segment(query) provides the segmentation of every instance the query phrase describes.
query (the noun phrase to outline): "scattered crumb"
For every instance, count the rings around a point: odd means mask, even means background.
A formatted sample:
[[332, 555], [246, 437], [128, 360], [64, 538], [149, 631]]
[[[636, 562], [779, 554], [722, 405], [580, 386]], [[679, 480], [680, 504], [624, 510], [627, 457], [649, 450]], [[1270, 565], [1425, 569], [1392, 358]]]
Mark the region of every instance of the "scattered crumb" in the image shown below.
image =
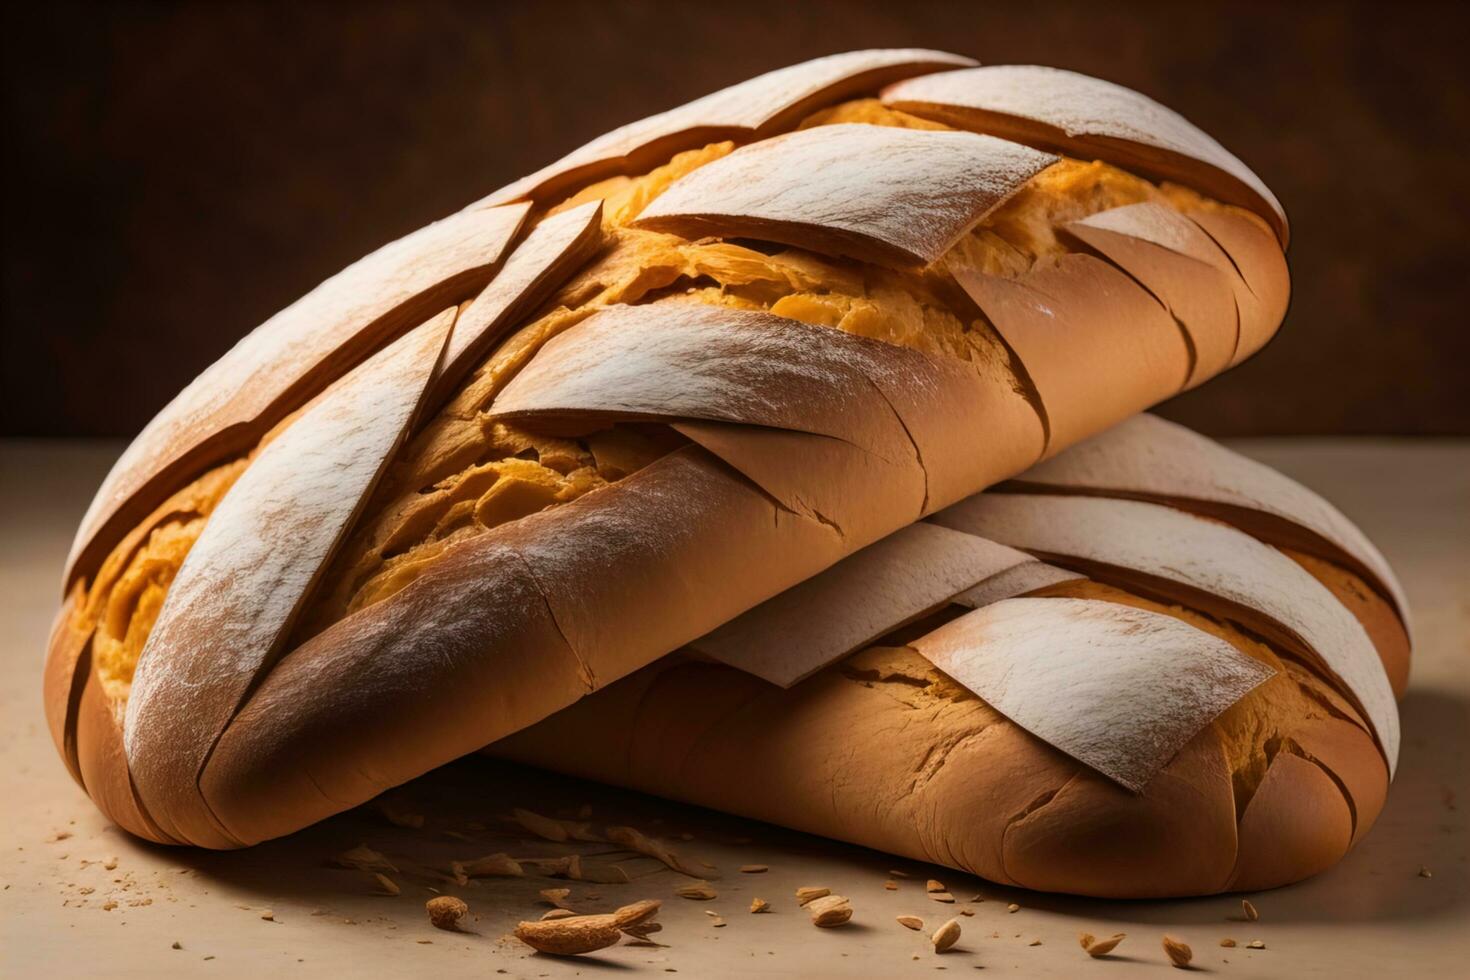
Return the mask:
[[910, 915], [900, 915], [895, 918], [898, 923], [909, 929], [917, 931], [924, 929], [924, 923], [922, 919], [916, 916]]
[[955, 900], [953, 895], [945, 890], [938, 892], [929, 892], [927, 896], [931, 900], [942, 903], [954, 903]]
[[888, 873], [889, 876], [895, 878], [908, 878], [909, 876], [906, 872], [895, 870], [890, 870]]
[[1034, 938], [1028, 945], [1032, 947], [1035, 947], [1043, 945], [1041, 938]]
[[957, 918], [949, 920], [939, 927], [931, 936], [931, 942], [936, 953], [942, 953], [953, 947], [959, 939], [961, 934], [961, 927]]
[[825, 894], [802, 903], [807, 907], [814, 925], [825, 928], [842, 925], [851, 919], [853, 911], [849, 902], [845, 897], [829, 894]]
[[171, 945], [171, 949], [177, 950], [181, 950], [183, 948], [181, 942], [175, 940]]
[[575, 916], [577, 913], [569, 909], [563, 908], [553, 908], [544, 913], [541, 917], [541, 921], [560, 919]]
[[897, 881], [889, 880], [884, 882], [884, 888], [887, 890], [894, 891], [898, 889]]
[[103, 863], [103, 868], [107, 870], [114, 870], [118, 867], [119, 860], [115, 855], [107, 859]]
[[1079, 934], [1079, 946], [1093, 958], [1101, 958], [1112, 952], [1126, 937], [1126, 933], [1119, 933], [1107, 938], [1099, 940], [1092, 935], [1084, 932]]
[[683, 898], [702, 901], [716, 899], [719, 893], [707, 882], [701, 881], [695, 883], [682, 886], [676, 889], [675, 894]]
[[50, 843], [65, 841], [73, 836], [71, 831], [61, 830], [54, 832], [46, 838], [45, 842]]
[[931, 879], [926, 882], [926, 891], [932, 893], [945, 892], [949, 890], [938, 880]]
[[1185, 943], [1171, 936], [1165, 935], [1162, 939], [1162, 947], [1173, 966], [1177, 968], [1183, 969], [1188, 967], [1192, 958], [1192, 948]]
[[757, 913], [768, 912], [770, 908], [769, 903], [760, 897], [756, 897], [752, 899], [749, 909], [751, 913]]
[[440, 895], [427, 901], [425, 907], [429, 920], [434, 927], [448, 931], [458, 931], [461, 921], [469, 914], [469, 907], [464, 901], [456, 897]]
[[1425, 866], [1421, 865], [1418, 872], [1418, 876], [1424, 878], [1430, 878], [1433, 876], [1431, 871]]
[[380, 872], [374, 872], [373, 877], [379, 889], [378, 894], [389, 896], [396, 896], [400, 894], [401, 890], [397, 883]]
[[961, 908], [959, 911], [960, 915], [965, 916], [975, 916], [975, 911], [970, 908]]
[[1021, 907], [1016, 903], [1011, 903], [1007, 905], [1007, 913], [1015, 913], [1020, 911]]
[[259, 915], [260, 919], [267, 921], [275, 921], [273, 910], [265, 909], [260, 912]]
[[1255, 906], [1247, 899], [1241, 899], [1242, 912], [1246, 921], [1257, 921], [1260, 917], [1259, 913]]
[[558, 908], [569, 908], [565, 903], [570, 893], [570, 888], [552, 888], [550, 889], [542, 889], [539, 893], [544, 901]]
[[1228, 938], [1222, 938], [1219, 942], [1219, 946], [1226, 948], [1233, 948], [1237, 946], [1236, 940], [1226, 937]]
[[805, 906], [817, 899], [831, 895], [830, 888], [815, 886], [804, 886], [796, 889], [795, 894], [799, 905]]
[[1254, 940], [1248, 943], [1246, 948], [1251, 949], [1262, 949], [1266, 948], [1265, 943], [1261, 940]]
[[763, 864], [749, 864], [740, 866], [739, 872], [749, 874], [756, 874], [763, 873], [769, 870], [768, 866]]

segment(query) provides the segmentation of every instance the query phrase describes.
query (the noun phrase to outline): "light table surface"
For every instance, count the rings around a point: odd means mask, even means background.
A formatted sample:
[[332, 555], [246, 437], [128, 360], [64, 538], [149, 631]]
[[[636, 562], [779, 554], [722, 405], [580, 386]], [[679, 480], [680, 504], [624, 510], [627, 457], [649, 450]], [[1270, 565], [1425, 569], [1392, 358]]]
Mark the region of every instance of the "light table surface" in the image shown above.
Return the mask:
[[[1413, 677], [1402, 707], [1404, 741], [1398, 775], [1376, 828], [1339, 866], [1311, 882], [1251, 896], [1262, 918], [1241, 922], [1238, 895], [1179, 901], [1111, 902], [1034, 894], [765, 825], [480, 759], [468, 759], [417, 781], [392, 796], [396, 818], [423, 816], [423, 828], [396, 825], [378, 807], [362, 807], [282, 840], [228, 854], [143, 845], [107, 824], [67, 775], [52, 746], [41, 709], [41, 667], [64, 555], [85, 504], [121, 446], [113, 443], [0, 442], [0, 819], [0, 975], [7, 977], [213, 976], [224, 977], [465, 976], [898, 976], [967, 973], [1047, 977], [1170, 975], [1159, 941], [1166, 932], [1192, 944], [1198, 969], [1221, 977], [1463, 975], [1470, 969], [1470, 861], [1466, 821], [1470, 784], [1470, 442], [1300, 439], [1237, 442], [1234, 446], [1317, 489], [1344, 510], [1381, 547], [1400, 576], [1412, 603], [1415, 638]], [[647, 876], [618, 886], [535, 878], [480, 878], [461, 888], [442, 878], [450, 861], [502, 850], [520, 856], [566, 852], [519, 831], [506, 817], [517, 806], [562, 816], [589, 807], [595, 823], [626, 823], [668, 840], [684, 855], [710, 864], [714, 901], [692, 901], [673, 894], [687, 879], [643, 861]], [[570, 885], [573, 906], [594, 912], [645, 897], [663, 899], [661, 946], [620, 946], [571, 961], [538, 956], [506, 935], [518, 921], [546, 911], [540, 889]], [[838, 929], [814, 929], [792, 896], [801, 885], [824, 885], [852, 900], [854, 920]], [[395, 862], [398, 897], [379, 896], [369, 874], [329, 866], [331, 856], [365, 842]], [[429, 926], [422, 905], [436, 888], [463, 896], [476, 916], [464, 934]], [[968, 908], [957, 950], [937, 957], [925, 937], [895, 923], [896, 914], [919, 914], [930, 929]], [[1090, 961], [1077, 946], [1077, 932], [1129, 934], [1113, 958]], [[930, 876], [942, 880], [959, 901], [954, 907], [929, 901], [923, 887]], [[891, 868], [909, 874], [893, 892], [882, 887]], [[771, 902], [770, 915], [746, 911], [755, 895]], [[741, 874], [744, 864], [768, 865], [762, 874]]]

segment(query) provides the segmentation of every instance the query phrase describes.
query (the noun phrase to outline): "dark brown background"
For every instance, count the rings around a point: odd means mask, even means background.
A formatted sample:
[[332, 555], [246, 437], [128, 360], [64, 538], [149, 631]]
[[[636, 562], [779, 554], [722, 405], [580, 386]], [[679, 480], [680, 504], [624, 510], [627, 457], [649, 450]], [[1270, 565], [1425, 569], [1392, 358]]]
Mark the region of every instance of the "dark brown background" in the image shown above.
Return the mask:
[[356, 257], [538, 166], [606, 129], [764, 70], [828, 52], [871, 46], [931, 46], [969, 53], [987, 62], [1047, 63], [1095, 74], [1145, 91], [1184, 113], [1244, 158], [1278, 192], [1293, 220], [1294, 303], [1281, 336], [1249, 365], [1171, 404], [1166, 413], [1214, 434], [1345, 433], [1470, 433], [1467, 336], [1470, 97], [1464, 43], [1470, 21], [1456, 6], [1257, 4], [935, 3], [916, 0], [812, 4], [737, 0], [691, 3], [151, 4], [34, 3], [5, 15], [5, 150], [3, 433], [14, 435], [128, 435], [238, 336]]

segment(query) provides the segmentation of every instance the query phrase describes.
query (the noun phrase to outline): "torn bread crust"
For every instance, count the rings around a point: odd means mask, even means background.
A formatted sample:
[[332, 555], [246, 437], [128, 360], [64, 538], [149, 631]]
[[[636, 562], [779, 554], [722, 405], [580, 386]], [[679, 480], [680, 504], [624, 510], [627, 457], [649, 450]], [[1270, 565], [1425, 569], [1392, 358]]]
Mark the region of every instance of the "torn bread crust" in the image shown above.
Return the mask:
[[[925, 52], [863, 52], [802, 65], [705, 100], [696, 111], [634, 126], [523, 188], [538, 204], [472, 209], [363, 261], [273, 321], [291, 341], [282, 350], [242, 344], [290, 397], [262, 383], [244, 429], [206, 420], [187, 435], [206, 448], [176, 464], [140, 444], [142, 480], [163, 489], [197, 471], [228, 490], [308, 417], [310, 402], [373, 346], [404, 330], [417, 303], [457, 304], [449, 353], [427, 397], [444, 406], [387, 455], [383, 472], [330, 510], [347, 518], [310, 575], [285, 574], [270, 606], [290, 612], [238, 655], [255, 665], [232, 706], [225, 695], [191, 755], [203, 761], [185, 814], [165, 828], [139, 811], [155, 781], [143, 774], [134, 794], [116, 731], [95, 723], [107, 713], [168, 709], [168, 698], [130, 697], [129, 682], [151, 687], [154, 668], [132, 675], [187, 553], [211, 528], [217, 499], [186, 515], [152, 515], [130, 536], [120, 526], [88, 540], [114, 550], [89, 583], [79, 629], [57, 632], [49, 690], [61, 697], [83, 778], [129, 828], [156, 838], [185, 833], [218, 847], [282, 833], [354, 803], [479, 743], [520, 727], [679, 646], [898, 527], [1026, 467], [1042, 453], [1182, 385], [1191, 375], [1184, 335], [1153, 293], [1119, 270], [1095, 297], [1152, 305], [1185, 355], [1098, 360], [1084, 387], [1131, 392], [1080, 423], [1063, 409], [1048, 441], [1046, 405], [1029, 367], [961, 287], [961, 275], [1019, 278], [1084, 254], [1065, 226], [1114, 207], [1151, 202], [1199, 220], [1232, 261], [1234, 302], [1256, 295], [1261, 324], [1286, 289], [1259, 242], [1270, 235], [1258, 219], [1179, 187], [1159, 187], [1100, 162], [1063, 159], [1021, 180], [1050, 157], [1019, 144], [951, 132], [868, 99], [832, 104], [899, 78], [969, 62]], [[788, 129], [804, 132], [779, 146], [815, 145], [853, 131], [887, 145], [964, 145], [969, 166], [990, 163], [1001, 183], [955, 189], [952, 181], [909, 181], [917, 210], [932, 209], [937, 223], [914, 256], [945, 248], [941, 260], [922, 267], [862, 263], [833, 254], [833, 234], [878, 242], [897, 233], [851, 198], [829, 216], [797, 215], [788, 249], [751, 241], [693, 241], [635, 225], [665, 192], [699, 197], [699, 172]], [[713, 332], [751, 340], [751, 350], [726, 349], [734, 377], [691, 354], [628, 415], [620, 390], [590, 392], [574, 439], [497, 411], [599, 325], [657, 322], [670, 343], [685, 326], [724, 324]], [[765, 352], [832, 367], [831, 378], [786, 371], [777, 400], [722, 401], [718, 386], [689, 390], [684, 373], [724, 384], [759, 362], [751, 317], [806, 346]], [[490, 215], [504, 227], [466, 272], [452, 246], [445, 261], [412, 262], [427, 242]], [[308, 318], [353, 338], [297, 372], [292, 337]], [[479, 690], [464, 709], [422, 717], [433, 692]], [[1107, 315], [1101, 308], [1067, 325], [1080, 345]], [[669, 414], [676, 400], [721, 408], [712, 418]], [[366, 659], [389, 648], [409, 651], [387, 666]], [[349, 718], [355, 727], [324, 734], [317, 722]], [[724, 113], [730, 130], [689, 120]], [[376, 268], [385, 282], [347, 288]], [[645, 618], [636, 630], [620, 627], [632, 608]], [[860, 347], [859, 372], [839, 370]], [[467, 592], [482, 598], [482, 610], [459, 602]], [[303, 500], [297, 518], [322, 505]]]

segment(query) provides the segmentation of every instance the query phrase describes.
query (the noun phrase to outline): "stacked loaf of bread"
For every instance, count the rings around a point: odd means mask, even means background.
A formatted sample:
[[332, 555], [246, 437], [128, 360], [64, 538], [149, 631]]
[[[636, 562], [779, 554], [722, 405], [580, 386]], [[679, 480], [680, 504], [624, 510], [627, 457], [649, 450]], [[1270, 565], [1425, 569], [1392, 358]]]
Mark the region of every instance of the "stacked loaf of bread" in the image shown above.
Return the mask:
[[[544, 169], [354, 264], [248, 335], [154, 418], [105, 480], [76, 537], [46, 668], [47, 712], [61, 756], [101, 809], [129, 831], [159, 841], [232, 848], [291, 831], [530, 725], [677, 650], [897, 530], [934, 515], [1254, 353], [1275, 331], [1287, 305], [1286, 218], [1265, 185], [1215, 141], [1153, 100], [1098, 80], [1038, 66], [985, 67], [939, 51], [885, 50], [837, 55], [774, 72], [607, 134]], [[1377, 691], [1343, 689], [1392, 757]]]
[[1297, 881], [1332, 865], [1371, 827], [1383, 803], [1399, 745], [1395, 699], [1407, 679], [1409, 649], [1399, 586], [1376, 549], [1328, 503], [1279, 474], [1153, 416], [1140, 416], [1055, 457], [1000, 488], [966, 499], [888, 537], [657, 662], [490, 748], [494, 754], [831, 836], [1029, 888], [1131, 898], [1252, 890]]

